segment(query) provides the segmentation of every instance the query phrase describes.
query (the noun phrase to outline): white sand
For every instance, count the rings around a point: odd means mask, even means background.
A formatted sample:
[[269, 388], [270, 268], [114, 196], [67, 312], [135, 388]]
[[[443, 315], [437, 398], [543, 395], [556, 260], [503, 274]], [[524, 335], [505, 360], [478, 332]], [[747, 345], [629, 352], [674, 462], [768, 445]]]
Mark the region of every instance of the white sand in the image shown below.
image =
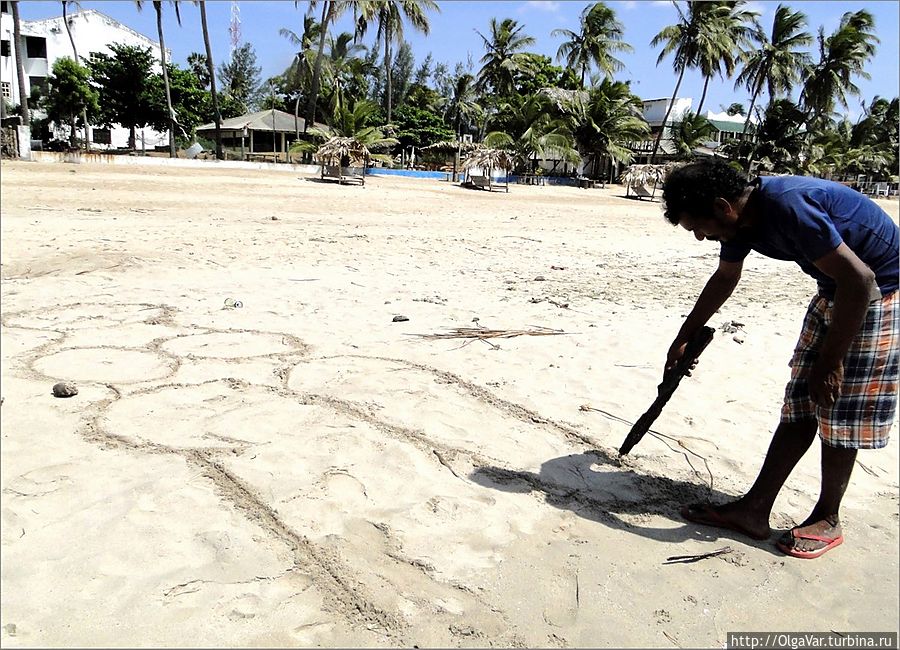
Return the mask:
[[[508, 194], [471, 191], [436, 181], [371, 178], [365, 188], [326, 185], [282, 173], [2, 163], [2, 646], [722, 646], [728, 630], [896, 631], [898, 616], [898, 450], [896, 428], [887, 450], [862, 452], [844, 503], [845, 545], [814, 562], [785, 558], [773, 545], [682, 522], [680, 504], [708, 497], [711, 471], [714, 501], [739, 494], [754, 481], [777, 420], [789, 357], [814, 283], [793, 265], [751, 256], [740, 289], [709, 324], [744, 323], [744, 344], [720, 330], [692, 378], [685, 380], [653, 428], [683, 444], [647, 436], [623, 462], [615, 453], [633, 422], [652, 402], [667, 347], [717, 260], [716, 245], [700, 242], [662, 220], [659, 204], [623, 199], [619, 190], [513, 186]], [[772, 524], [783, 529], [805, 518], [818, 495], [818, 442], [792, 476], [776, 503]], [[497, 329], [555, 328], [567, 335], [467, 341], [413, 337], [476, 324]], [[706, 553], [728, 545], [734, 552], [690, 564], [664, 564], [668, 556]], [[50, 387], [59, 380], [75, 380], [81, 392], [70, 400], [51, 397]], [[882, 204], [897, 219], [897, 202]]]

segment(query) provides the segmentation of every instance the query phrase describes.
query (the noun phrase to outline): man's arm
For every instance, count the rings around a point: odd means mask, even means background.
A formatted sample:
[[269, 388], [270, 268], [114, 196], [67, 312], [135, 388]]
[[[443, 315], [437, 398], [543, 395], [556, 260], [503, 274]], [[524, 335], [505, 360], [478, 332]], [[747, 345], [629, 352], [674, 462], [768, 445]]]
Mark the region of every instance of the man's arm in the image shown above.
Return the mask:
[[668, 352], [666, 364], [666, 370], [673, 366], [682, 356], [687, 343], [700, 328], [704, 326], [711, 317], [726, 301], [730, 297], [740, 280], [743, 262], [731, 262], [720, 260], [718, 268], [709, 279], [691, 311], [679, 331]]
[[821, 406], [830, 406], [838, 396], [843, 378], [843, 360], [848, 351], [864, 320], [875, 284], [875, 273], [843, 242], [836, 249], [813, 262], [817, 268], [835, 280], [836, 286], [832, 316], [832, 321], [808, 378], [810, 398]]

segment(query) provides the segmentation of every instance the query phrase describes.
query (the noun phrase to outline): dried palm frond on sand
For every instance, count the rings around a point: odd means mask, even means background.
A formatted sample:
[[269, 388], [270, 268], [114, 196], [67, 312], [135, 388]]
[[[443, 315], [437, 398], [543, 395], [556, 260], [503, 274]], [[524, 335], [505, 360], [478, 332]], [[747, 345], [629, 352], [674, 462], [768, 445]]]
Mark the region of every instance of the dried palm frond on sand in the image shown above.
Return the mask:
[[511, 338], [519, 336], [537, 336], [564, 335], [566, 332], [549, 328], [537, 326], [533, 329], [519, 329], [515, 330], [491, 329], [479, 326], [480, 327], [464, 327], [452, 328], [445, 332], [430, 334], [412, 334], [421, 338], [432, 339], [472, 339], [463, 345], [467, 345], [472, 340], [481, 340], [496, 348], [496, 346], [487, 339], [498, 338]]

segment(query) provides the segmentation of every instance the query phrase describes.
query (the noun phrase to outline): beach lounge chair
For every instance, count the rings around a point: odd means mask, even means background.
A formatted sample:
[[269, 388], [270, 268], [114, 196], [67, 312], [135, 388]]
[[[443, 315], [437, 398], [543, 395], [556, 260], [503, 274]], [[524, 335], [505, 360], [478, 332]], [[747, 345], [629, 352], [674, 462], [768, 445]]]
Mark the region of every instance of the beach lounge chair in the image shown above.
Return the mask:
[[474, 187], [482, 189], [492, 190], [491, 184], [491, 180], [490, 176], [480, 175], [471, 175], [470, 178], [471, 183]]
[[646, 196], [652, 200], [655, 196], [656, 186], [654, 185], [651, 192], [644, 183], [638, 182], [633, 182], [626, 185], [626, 196], [630, 196], [633, 193], [637, 198], [642, 199]]
[[[349, 168], [344, 168], [334, 165], [323, 165], [321, 179], [324, 181], [331, 181], [346, 185], [353, 184], [365, 185], [365, 179], [363, 175], [353, 173], [349, 173]], [[348, 173], [344, 173], [345, 169]]]
[[328, 165], [323, 165], [321, 177], [323, 181], [328, 181], [341, 182], [341, 170], [340, 166]]
[[356, 173], [354, 168], [345, 167], [340, 169], [341, 173], [340, 180], [341, 184], [358, 184], [364, 186], [365, 184], [365, 179], [364, 174]]

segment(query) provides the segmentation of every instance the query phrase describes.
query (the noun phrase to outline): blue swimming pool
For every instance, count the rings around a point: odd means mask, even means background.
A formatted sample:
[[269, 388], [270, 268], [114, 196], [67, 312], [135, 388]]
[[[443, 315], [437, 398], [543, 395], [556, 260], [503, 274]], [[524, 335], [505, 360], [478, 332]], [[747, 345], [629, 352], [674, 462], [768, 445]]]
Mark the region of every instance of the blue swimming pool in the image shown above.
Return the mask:
[[448, 172], [434, 171], [408, 170], [392, 169], [377, 167], [367, 169], [366, 174], [373, 175], [396, 176], [416, 178], [441, 179], [442, 180], [447, 178]]
[[[365, 170], [367, 175], [399, 176], [403, 177], [429, 179], [449, 180], [449, 172], [437, 171], [405, 170], [376, 167]], [[577, 186], [577, 180], [571, 177], [555, 176], [545, 176], [545, 183], [549, 185], [564, 185]], [[493, 183], [502, 183], [506, 182], [505, 177], [494, 177]], [[515, 175], [510, 175], [508, 181], [511, 184], [516, 184], [518, 177]]]

